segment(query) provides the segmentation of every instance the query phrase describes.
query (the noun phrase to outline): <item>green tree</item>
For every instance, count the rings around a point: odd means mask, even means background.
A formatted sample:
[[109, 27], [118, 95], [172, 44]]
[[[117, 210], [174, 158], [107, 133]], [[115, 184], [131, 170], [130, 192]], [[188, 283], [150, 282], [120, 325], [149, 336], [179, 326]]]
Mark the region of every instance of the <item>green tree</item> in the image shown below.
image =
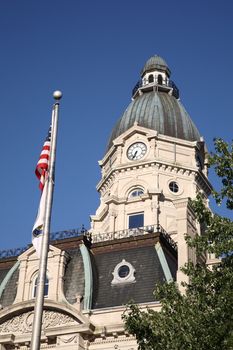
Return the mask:
[[[160, 349], [179, 350], [187, 349], [204, 350], [215, 350], [233, 349], [233, 222], [229, 219], [210, 212], [205, 206], [200, 194], [192, 204], [198, 220], [207, 228], [202, 236], [197, 236], [193, 239], [187, 238], [187, 244], [196, 249], [197, 256], [202, 256], [206, 253], [213, 253], [220, 258], [218, 263], [211, 269], [203, 262], [186, 264], [183, 268], [183, 272], [190, 277], [191, 282], [182, 284], [186, 287], [186, 294], [181, 294], [175, 282], [167, 284], [156, 285], [154, 293], [155, 299], [161, 301], [161, 313], [148, 308], [147, 311], [143, 311], [135, 304], [129, 304], [123, 316], [128, 331], [136, 337], [140, 350]], [[210, 156], [210, 164], [221, 179], [222, 185], [220, 192], [214, 192], [214, 196], [219, 205], [224, 200], [228, 209], [233, 209], [233, 144], [229, 145], [221, 139], [215, 139], [215, 153]]]

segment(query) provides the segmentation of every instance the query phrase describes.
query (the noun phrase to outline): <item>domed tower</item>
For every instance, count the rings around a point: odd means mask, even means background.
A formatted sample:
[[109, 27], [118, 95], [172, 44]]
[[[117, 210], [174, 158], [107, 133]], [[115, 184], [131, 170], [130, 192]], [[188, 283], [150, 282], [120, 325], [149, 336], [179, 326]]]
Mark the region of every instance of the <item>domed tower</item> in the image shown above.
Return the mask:
[[194, 199], [199, 191], [207, 198], [210, 193], [211, 186], [207, 178], [206, 155], [205, 144], [193, 122], [179, 99], [179, 90], [170, 78], [171, 72], [166, 62], [156, 54], [147, 61], [141, 72], [141, 77], [132, 92], [132, 101], [114, 127], [109, 140], [104, 158], [99, 162], [102, 172], [102, 177], [96, 188], [100, 194], [100, 205], [95, 215], [91, 216], [93, 240], [108, 239], [115, 237], [149, 232], [162, 231], [168, 235], [178, 244], [178, 265], [182, 266], [190, 257], [184, 238], [186, 234], [194, 234], [199, 231], [188, 199]]

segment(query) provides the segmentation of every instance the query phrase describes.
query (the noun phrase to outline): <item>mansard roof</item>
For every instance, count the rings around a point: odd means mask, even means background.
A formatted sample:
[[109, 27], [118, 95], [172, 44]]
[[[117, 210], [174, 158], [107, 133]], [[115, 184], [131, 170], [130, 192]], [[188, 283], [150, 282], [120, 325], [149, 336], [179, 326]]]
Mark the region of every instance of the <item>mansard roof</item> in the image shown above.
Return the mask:
[[[104, 234], [101, 239], [96, 238], [90, 248], [90, 242], [85, 235], [61, 240], [53, 243], [67, 253], [68, 258], [67, 263], [65, 268], [63, 289], [66, 300], [70, 305], [76, 305], [78, 297], [79, 298], [83, 309], [93, 309], [106, 308], [123, 305], [132, 300], [138, 303], [150, 302], [154, 301], [153, 291], [156, 283], [166, 281], [168, 272], [175, 281], [177, 266], [177, 253], [173, 242], [167, 237], [158, 232], [135, 232], [122, 238], [117, 238], [113, 240], [105, 240]], [[17, 265], [9, 277], [9, 269], [1, 269], [6, 262], [3, 258], [0, 262], [0, 275], [1, 279], [0, 283], [4, 284], [0, 299], [0, 303], [4, 308], [13, 304], [17, 289], [18, 270]], [[121, 264], [131, 266], [133, 270], [132, 281], [129, 283], [113, 283], [114, 275]], [[163, 266], [156, 244], [159, 244], [162, 248], [162, 252], [167, 262], [167, 267]], [[27, 252], [26, 250], [19, 258], [23, 256], [25, 260]], [[28, 254], [32, 255], [32, 247], [28, 250]], [[5, 279], [8, 272], [8, 280]]]

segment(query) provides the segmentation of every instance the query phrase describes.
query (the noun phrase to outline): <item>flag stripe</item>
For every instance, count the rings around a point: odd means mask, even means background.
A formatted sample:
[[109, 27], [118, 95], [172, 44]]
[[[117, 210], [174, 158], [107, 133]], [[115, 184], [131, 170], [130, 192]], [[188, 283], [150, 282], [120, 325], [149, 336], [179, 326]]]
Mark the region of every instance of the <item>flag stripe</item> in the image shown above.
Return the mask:
[[46, 150], [48, 149], [44, 150], [42, 150], [40, 158], [44, 158], [42, 157], [45, 156], [45, 155], [50, 153], [50, 149]]
[[37, 177], [39, 180], [39, 187], [42, 192], [43, 190], [47, 176], [48, 167], [50, 156], [51, 136], [51, 126], [48, 132], [48, 136], [47, 136], [45, 141], [40, 155], [39, 160], [36, 166], [35, 173]]

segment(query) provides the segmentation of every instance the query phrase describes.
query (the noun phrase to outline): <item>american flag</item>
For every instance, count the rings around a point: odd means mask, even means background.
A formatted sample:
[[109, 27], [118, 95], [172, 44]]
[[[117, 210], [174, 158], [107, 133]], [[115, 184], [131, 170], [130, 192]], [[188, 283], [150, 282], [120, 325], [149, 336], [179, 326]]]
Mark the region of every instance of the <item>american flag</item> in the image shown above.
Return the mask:
[[39, 188], [41, 189], [42, 193], [39, 206], [37, 217], [33, 227], [32, 234], [32, 242], [36, 250], [38, 257], [40, 257], [41, 250], [42, 244], [42, 237], [44, 228], [45, 218], [46, 199], [47, 195], [47, 189], [48, 183], [47, 179], [49, 159], [50, 158], [51, 136], [51, 126], [48, 131], [48, 135], [45, 141], [40, 155], [39, 160], [36, 166], [35, 173], [39, 181]]
[[48, 133], [48, 135], [44, 143], [40, 157], [38, 162], [36, 166], [35, 173], [37, 177], [39, 180], [39, 187], [41, 191], [43, 191], [45, 183], [47, 177], [48, 165], [50, 156], [51, 138], [51, 128], [50, 126]]

